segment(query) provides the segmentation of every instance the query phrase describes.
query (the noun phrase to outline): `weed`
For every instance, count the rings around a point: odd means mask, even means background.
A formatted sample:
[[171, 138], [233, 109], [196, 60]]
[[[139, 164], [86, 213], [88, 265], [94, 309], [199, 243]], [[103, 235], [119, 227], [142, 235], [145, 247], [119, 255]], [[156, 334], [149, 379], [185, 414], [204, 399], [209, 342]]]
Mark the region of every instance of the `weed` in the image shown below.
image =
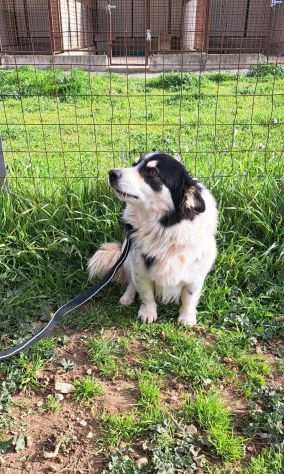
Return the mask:
[[46, 404], [45, 402], [44, 409], [45, 411], [54, 413], [59, 411], [60, 409], [60, 401], [56, 399], [54, 395], [49, 394], [47, 397]]
[[159, 408], [160, 406], [161, 398], [160, 389], [154, 378], [152, 374], [147, 374], [143, 373], [143, 374], [139, 376], [138, 384], [139, 392], [139, 405], [142, 410], [151, 408]]
[[270, 374], [270, 367], [262, 356], [258, 355], [242, 355], [236, 359], [241, 371], [246, 374], [249, 386], [261, 387], [265, 385], [266, 381], [264, 377]]
[[166, 415], [161, 404], [161, 397], [160, 388], [155, 377], [151, 374], [147, 373], [143, 373], [139, 375], [138, 380], [139, 397], [138, 400], [138, 407], [140, 415], [140, 423], [141, 427], [145, 430], [154, 425], [161, 422], [166, 416]]
[[120, 449], [116, 451], [112, 455], [108, 468], [105, 472], [114, 474], [135, 474], [139, 472], [150, 474], [163, 474], [161, 473], [173, 474], [176, 472], [185, 472], [189, 474], [196, 472], [198, 469], [203, 470], [207, 463], [205, 457], [200, 452], [200, 440], [188, 433], [185, 426], [178, 425], [178, 429], [174, 429], [174, 424], [167, 420], [155, 425], [152, 431], [148, 432], [147, 439], [144, 443], [144, 448], [147, 448], [147, 457], [144, 463], [140, 465], [131, 458], [132, 450]]
[[220, 330], [212, 332], [216, 338], [216, 350], [221, 357], [224, 358], [226, 357], [229, 358], [233, 357], [234, 358], [240, 355], [247, 345], [247, 338], [244, 332], [237, 331]]
[[205, 79], [197, 75], [186, 73], [168, 73], [161, 75], [157, 78], [151, 79], [147, 84], [148, 87], [156, 88], [160, 88], [164, 90], [171, 90], [175, 91], [179, 90], [179, 91], [183, 88], [187, 90], [196, 90], [199, 88], [200, 82], [205, 80]]
[[257, 390], [253, 393], [251, 402], [249, 422], [248, 426], [244, 431], [247, 435], [252, 435], [257, 438], [264, 439], [269, 443], [279, 443], [284, 442], [284, 396], [282, 390], [274, 390], [267, 388], [262, 388]]
[[74, 397], [76, 401], [88, 400], [96, 396], [102, 395], [103, 391], [102, 387], [94, 378], [90, 376], [87, 376], [83, 378], [75, 381], [74, 384], [75, 389], [74, 393]]
[[118, 353], [119, 348], [116, 342], [111, 339], [103, 338], [91, 338], [88, 345], [88, 350], [91, 360], [96, 364], [98, 369], [102, 375], [109, 378], [114, 376], [117, 372], [118, 368], [116, 358], [113, 356]]
[[111, 456], [110, 460], [109, 460], [107, 469], [104, 470], [102, 474], [138, 474], [144, 471], [145, 470], [141, 470], [137, 464], [129, 455], [121, 453], [121, 451], [119, 451]]
[[46, 71], [41, 71], [29, 66], [24, 66], [8, 72], [0, 71], [0, 93], [3, 97], [7, 97], [11, 96], [17, 98], [25, 96], [39, 95], [52, 96], [56, 96], [65, 100], [69, 97], [74, 95], [78, 95], [83, 92], [83, 89], [86, 89], [88, 81], [86, 75], [80, 71], [76, 70], [69, 73], [58, 69], [53, 69]]
[[280, 77], [284, 77], [284, 69], [282, 65], [268, 64], [258, 64], [250, 67], [250, 71], [247, 74], [248, 77], [257, 77], [264, 78], [268, 76]]
[[74, 362], [72, 360], [63, 358], [60, 362], [60, 364], [62, 367], [66, 372], [72, 370], [74, 367]]
[[281, 474], [284, 470], [284, 457], [283, 450], [280, 446], [279, 448], [275, 447], [276, 448], [267, 448], [262, 450], [260, 454], [252, 459], [248, 468], [244, 470], [244, 474]]
[[18, 379], [18, 383], [20, 388], [26, 390], [34, 390], [38, 388], [39, 384], [38, 379], [40, 375], [44, 365], [44, 361], [40, 356], [36, 356], [31, 359], [25, 355], [21, 354], [18, 364], [19, 368]]
[[284, 358], [280, 359], [279, 358], [278, 365], [278, 370], [281, 375], [284, 375]]
[[[173, 437], [169, 439], [167, 443], [161, 443], [161, 434], [164, 432], [161, 426], [157, 427], [159, 432], [159, 442], [152, 445], [151, 451], [152, 457], [151, 461], [152, 469], [150, 472], [162, 473], [163, 472], [174, 474], [178, 469], [182, 472], [186, 472], [190, 474], [196, 472], [198, 469], [203, 470], [206, 464], [206, 459], [200, 452], [200, 446], [198, 439], [196, 439], [184, 429], [175, 432]], [[165, 434], [162, 438], [165, 439]]]
[[88, 349], [89, 355], [92, 361], [96, 363], [97, 367], [102, 375], [106, 377], [113, 377], [117, 373], [118, 369], [118, 357], [121, 357], [125, 355], [128, 349], [129, 342], [127, 338], [123, 337], [119, 338], [115, 340], [109, 338], [101, 337], [94, 337], [89, 340]]
[[234, 434], [232, 428], [232, 422], [231, 417], [228, 411], [225, 407], [218, 393], [212, 391], [207, 394], [200, 392], [198, 393], [193, 401], [189, 400], [185, 406], [184, 413], [189, 420], [195, 420], [207, 433], [209, 442], [215, 450], [216, 454], [227, 460], [231, 461], [239, 459], [243, 456], [244, 451], [242, 438]]
[[121, 441], [129, 442], [138, 434], [140, 430], [140, 426], [137, 422], [137, 414], [133, 413], [127, 414], [103, 414], [102, 419], [104, 430], [104, 441], [107, 446], [115, 447], [119, 445]]
[[159, 373], [171, 373], [191, 381], [193, 385], [207, 384], [216, 379], [221, 378], [224, 374], [224, 367], [218, 363], [217, 359], [214, 354], [210, 353], [200, 341], [193, 337], [186, 335], [181, 331], [177, 329], [169, 327], [164, 334], [164, 340], [162, 344], [158, 345], [151, 350], [151, 354], [141, 363], [145, 368], [151, 371]]
[[216, 73], [211, 73], [206, 75], [207, 79], [214, 82], [219, 83], [227, 82], [228, 81], [232, 81], [236, 80], [236, 75], [230, 73], [222, 72], [218, 72]]
[[45, 360], [50, 360], [54, 356], [55, 350], [57, 343], [55, 338], [51, 337], [43, 339], [36, 344], [31, 347], [27, 353], [29, 358], [32, 359], [35, 357], [37, 357], [41, 358]]

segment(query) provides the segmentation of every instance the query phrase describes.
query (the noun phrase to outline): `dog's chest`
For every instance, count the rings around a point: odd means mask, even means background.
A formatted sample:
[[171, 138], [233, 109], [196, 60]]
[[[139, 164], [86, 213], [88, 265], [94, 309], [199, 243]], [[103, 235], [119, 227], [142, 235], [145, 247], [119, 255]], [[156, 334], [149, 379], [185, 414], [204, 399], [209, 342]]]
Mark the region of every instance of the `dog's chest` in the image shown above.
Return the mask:
[[185, 246], [173, 244], [166, 249], [159, 248], [148, 250], [138, 245], [134, 247], [132, 254], [133, 268], [136, 274], [144, 274], [156, 283], [158, 283], [162, 286], [172, 286], [177, 285], [182, 281], [187, 280], [190, 267], [195, 259], [189, 248]]

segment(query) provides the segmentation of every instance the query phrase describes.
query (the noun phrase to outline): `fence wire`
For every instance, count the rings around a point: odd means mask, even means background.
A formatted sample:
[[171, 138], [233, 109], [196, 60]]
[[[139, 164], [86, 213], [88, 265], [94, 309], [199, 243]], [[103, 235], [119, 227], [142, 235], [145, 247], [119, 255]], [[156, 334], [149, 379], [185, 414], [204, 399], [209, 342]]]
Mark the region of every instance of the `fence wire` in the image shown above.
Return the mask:
[[192, 173], [201, 178], [283, 176], [283, 132], [284, 60], [284, 5], [279, 3], [272, 5], [270, 1], [220, 1], [120, 0], [110, 2], [85, 0], [81, 2], [74, 0], [28, 2], [24, 0], [0, 0], [1, 69], [0, 74], [0, 132], [9, 179], [23, 186], [56, 186], [56, 181], [64, 183], [74, 180], [104, 181], [107, 168], [130, 163], [140, 153], [157, 149], [180, 154]]

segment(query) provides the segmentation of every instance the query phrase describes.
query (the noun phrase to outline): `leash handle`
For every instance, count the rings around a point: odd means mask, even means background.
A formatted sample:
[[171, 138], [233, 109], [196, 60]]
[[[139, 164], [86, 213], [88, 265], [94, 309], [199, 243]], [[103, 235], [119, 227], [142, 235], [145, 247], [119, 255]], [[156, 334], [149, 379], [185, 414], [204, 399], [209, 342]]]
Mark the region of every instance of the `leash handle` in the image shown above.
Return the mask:
[[96, 297], [98, 293], [110, 284], [114, 277], [125, 261], [129, 253], [131, 246], [131, 236], [134, 231], [132, 228], [127, 228], [126, 237], [123, 244], [120, 257], [111, 269], [102, 280], [98, 284], [76, 296], [59, 308], [53, 315], [48, 323], [30, 338], [20, 343], [9, 349], [0, 352], [0, 363], [24, 351], [43, 338], [53, 329], [64, 316], [79, 308]]

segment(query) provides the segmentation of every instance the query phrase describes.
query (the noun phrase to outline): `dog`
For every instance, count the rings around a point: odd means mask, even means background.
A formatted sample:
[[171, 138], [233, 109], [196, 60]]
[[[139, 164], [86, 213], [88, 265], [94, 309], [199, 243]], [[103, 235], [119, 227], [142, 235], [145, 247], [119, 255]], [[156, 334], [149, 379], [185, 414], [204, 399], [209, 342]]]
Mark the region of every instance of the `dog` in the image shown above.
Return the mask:
[[[119, 282], [127, 286], [120, 300], [121, 305], [129, 305], [134, 302], [137, 293], [142, 301], [137, 317], [145, 323], [151, 323], [157, 320], [157, 308], [156, 299], [163, 303], [182, 301], [178, 321], [185, 326], [192, 326], [196, 324], [196, 311], [206, 277], [212, 268], [217, 255], [216, 237], [218, 213], [215, 199], [209, 190], [196, 179], [190, 176], [181, 162], [169, 154], [161, 152], [145, 153], [132, 167], [109, 170], [109, 183], [118, 198], [126, 204], [123, 214], [123, 221], [133, 227], [132, 245], [128, 256], [118, 277]], [[103, 277], [119, 257], [121, 250], [120, 243], [105, 243], [88, 262], [89, 277]]]

